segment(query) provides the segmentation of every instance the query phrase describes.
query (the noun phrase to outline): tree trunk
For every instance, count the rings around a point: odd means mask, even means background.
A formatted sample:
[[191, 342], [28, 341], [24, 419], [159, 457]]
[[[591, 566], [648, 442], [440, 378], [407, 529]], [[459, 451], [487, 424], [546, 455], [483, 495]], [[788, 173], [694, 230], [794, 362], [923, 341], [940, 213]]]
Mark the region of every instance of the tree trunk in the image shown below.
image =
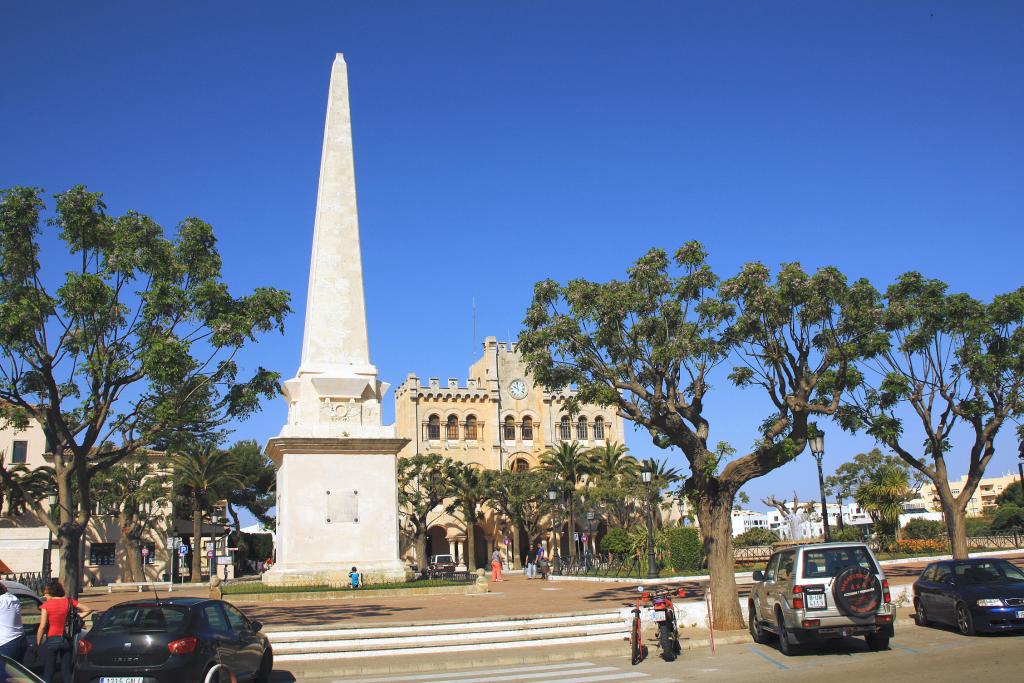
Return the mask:
[[969, 555], [966, 531], [966, 512], [958, 505], [956, 500], [951, 493], [946, 496], [940, 487], [936, 487], [940, 498], [944, 520], [946, 524], [953, 558], [959, 560], [967, 559]]
[[515, 524], [512, 525], [511, 552], [510, 565], [512, 569], [522, 569], [521, 555], [520, 550], [520, 527]]
[[[464, 562], [469, 572], [475, 572], [476, 568], [475, 555], [475, 525], [470, 521], [466, 521], [466, 532], [465, 555]], [[472, 516], [467, 516], [467, 520], [472, 519]]]
[[194, 493], [192, 497], [193, 529], [191, 573], [191, 582], [196, 583], [202, 582], [202, 572], [201, 561], [204, 551], [202, 545], [202, 511], [199, 505], [199, 501], [198, 497]]
[[146, 580], [141, 559], [141, 551], [139, 539], [133, 537], [131, 533], [127, 532], [123, 532], [122, 537], [122, 541], [125, 552], [126, 566], [129, 576], [133, 582], [140, 582]]
[[67, 596], [77, 600], [82, 576], [82, 564], [81, 549], [82, 529], [79, 525], [71, 523], [61, 524], [57, 538], [60, 551], [60, 579], [65, 589]]
[[427, 566], [426, 548], [427, 544], [427, 533], [426, 518], [425, 516], [414, 524], [416, 537], [415, 536], [416, 559], [418, 569], [422, 572], [426, 570]]
[[709, 588], [713, 611], [714, 627], [720, 630], [741, 630], [745, 625], [739, 605], [735, 576], [735, 562], [732, 545], [732, 526], [731, 521], [732, 497], [723, 495], [718, 498], [703, 497], [698, 504], [697, 513], [710, 577]]
[[842, 531], [845, 527], [843, 516], [843, 500], [844, 500], [842, 496], [837, 496], [837, 501], [839, 506], [838, 527]]

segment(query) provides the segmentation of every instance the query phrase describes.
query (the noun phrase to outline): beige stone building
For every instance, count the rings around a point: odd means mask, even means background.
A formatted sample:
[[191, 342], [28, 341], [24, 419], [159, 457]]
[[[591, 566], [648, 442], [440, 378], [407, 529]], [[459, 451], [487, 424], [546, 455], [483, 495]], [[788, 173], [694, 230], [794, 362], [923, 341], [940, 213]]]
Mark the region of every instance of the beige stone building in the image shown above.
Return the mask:
[[[33, 573], [43, 571], [48, 564], [55, 577], [59, 570], [59, 549], [48, 528], [34, 514], [12, 515], [6, 494], [0, 510], [0, 560], [14, 573]], [[96, 504], [83, 540], [84, 585], [103, 585], [129, 580], [128, 561], [116, 512]], [[158, 580], [169, 574], [172, 554], [166, 543], [173, 523], [175, 534], [190, 544], [191, 520], [173, 520], [171, 506], [167, 504], [149, 511], [158, 517], [157, 529], [151, 534], [142, 557], [142, 564], [148, 580]], [[33, 421], [24, 431], [8, 427], [0, 428], [0, 449], [6, 466], [22, 464], [32, 469], [52, 464], [53, 458], [41, 425]], [[208, 547], [218, 530], [205, 523], [202, 547]], [[176, 559], [175, 574], [189, 573], [189, 562]], [[167, 460], [163, 453], [150, 452], [158, 467]], [[204, 556], [203, 567], [208, 566]]]
[[[1018, 474], [1008, 473], [1000, 476], [982, 478], [966, 507], [966, 516], [978, 516], [994, 510], [997, 506], [996, 499], [1005, 488], [1018, 480]], [[919, 507], [932, 512], [941, 512], [941, 505], [934, 485], [928, 482], [921, 488], [918, 498], [907, 505], [915, 504]], [[966, 484], [967, 476], [963, 475], [959, 480], [949, 481], [951, 491], [954, 495], [958, 495]]]
[[[564, 441], [576, 441], [586, 448], [599, 447], [610, 441], [625, 443], [622, 420], [613, 408], [585, 404], [579, 414], [570, 417], [564, 410], [565, 401], [575, 394], [572, 390], [547, 391], [535, 384], [514, 344], [487, 337], [483, 345], [483, 356], [471, 365], [465, 384], [456, 378], [429, 378], [425, 383], [412, 372], [395, 390], [396, 437], [410, 439], [398, 456], [434, 453], [488, 469], [530, 469], [538, 466], [542, 452]], [[453, 553], [462, 563], [466, 537], [462, 522], [438, 509], [430, 529], [428, 554]], [[491, 512], [486, 512], [483, 521], [476, 525], [474, 541], [477, 566], [484, 566], [486, 558], [496, 545], [504, 552], [504, 539], [510, 532], [508, 525]], [[403, 528], [403, 556], [412, 558], [411, 537]], [[520, 537], [520, 547], [528, 548], [528, 539]]]

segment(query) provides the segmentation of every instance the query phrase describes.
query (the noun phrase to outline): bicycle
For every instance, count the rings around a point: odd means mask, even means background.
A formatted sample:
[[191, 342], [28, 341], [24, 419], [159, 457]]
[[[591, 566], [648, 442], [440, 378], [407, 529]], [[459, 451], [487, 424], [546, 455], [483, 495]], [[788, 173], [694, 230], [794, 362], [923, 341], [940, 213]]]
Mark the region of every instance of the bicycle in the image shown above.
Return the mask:
[[643, 587], [639, 587], [641, 594], [638, 598], [632, 610], [633, 617], [631, 623], [630, 633], [631, 661], [631, 665], [638, 665], [643, 661], [647, 654], [647, 648], [643, 645], [642, 636], [640, 602], [645, 599], [646, 595], [643, 591]]

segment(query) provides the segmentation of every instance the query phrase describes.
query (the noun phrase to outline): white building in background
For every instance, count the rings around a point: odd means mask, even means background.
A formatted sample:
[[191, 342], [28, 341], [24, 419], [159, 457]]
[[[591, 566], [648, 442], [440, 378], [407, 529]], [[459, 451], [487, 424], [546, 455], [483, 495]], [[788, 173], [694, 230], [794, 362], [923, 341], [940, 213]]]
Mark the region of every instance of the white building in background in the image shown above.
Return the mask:
[[[822, 537], [824, 532], [820, 503], [800, 503], [800, 511], [786, 518], [779, 510], [773, 508], [763, 513], [767, 521], [767, 528], [778, 533], [782, 540], [801, 540]], [[830, 529], [840, 529], [840, 515], [842, 519], [842, 526], [866, 527], [872, 523], [870, 516], [856, 504], [840, 505], [836, 503], [829, 503], [827, 507]], [[790, 500], [786, 506], [792, 511], [793, 505]], [[734, 534], [736, 526], [736, 515], [734, 511]]]
[[733, 537], [739, 535], [754, 528], [769, 528], [769, 519], [766, 514], [744, 509], [734, 509], [731, 516], [732, 528]]

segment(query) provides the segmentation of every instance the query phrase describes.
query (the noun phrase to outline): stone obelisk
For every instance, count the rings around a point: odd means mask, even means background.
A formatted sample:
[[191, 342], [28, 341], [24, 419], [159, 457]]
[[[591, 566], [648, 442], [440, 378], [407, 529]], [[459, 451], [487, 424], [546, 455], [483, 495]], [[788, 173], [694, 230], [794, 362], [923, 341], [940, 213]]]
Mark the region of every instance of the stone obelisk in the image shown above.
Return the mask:
[[363, 285], [346, 62], [339, 53], [332, 66], [315, 218], [301, 363], [296, 376], [282, 386], [289, 407], [287, 423], [277, 437], [270, 439], [265, 450], [277, 467], [277, 563], [263, 577], [267, 584], [336, 583], [345, 582], [352, 566], [357, 566], [367, 580], [406, 578], [406, 568], [398, 559], [396, 455], [407, 440], [394, 438], [394, 427], [381, 424], [381, 400], [389, 385], [378, 381], [376, 368], [370, 363]]

